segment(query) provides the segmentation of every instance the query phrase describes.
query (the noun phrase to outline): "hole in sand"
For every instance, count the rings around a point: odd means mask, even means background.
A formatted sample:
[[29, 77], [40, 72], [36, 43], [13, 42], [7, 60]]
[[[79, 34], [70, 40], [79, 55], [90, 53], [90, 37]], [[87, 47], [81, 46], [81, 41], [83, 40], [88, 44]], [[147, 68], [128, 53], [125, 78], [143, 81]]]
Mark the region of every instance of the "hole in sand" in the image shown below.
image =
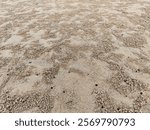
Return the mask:
[[118, 106], [117, 110], [119, 111], [120, 109]]
[[95, 86], [98, 86], [98, 84], [95, 84]]

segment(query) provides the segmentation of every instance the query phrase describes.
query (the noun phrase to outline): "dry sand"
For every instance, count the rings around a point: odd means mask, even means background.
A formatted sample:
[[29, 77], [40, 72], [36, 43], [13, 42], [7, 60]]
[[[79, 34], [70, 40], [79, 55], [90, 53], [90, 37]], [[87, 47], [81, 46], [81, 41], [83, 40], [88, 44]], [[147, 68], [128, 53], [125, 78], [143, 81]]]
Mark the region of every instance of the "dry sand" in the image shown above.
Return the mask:
[[150, 112], [150, 0], [0, 0], [0, 112], [60, 112], [146, 112]]

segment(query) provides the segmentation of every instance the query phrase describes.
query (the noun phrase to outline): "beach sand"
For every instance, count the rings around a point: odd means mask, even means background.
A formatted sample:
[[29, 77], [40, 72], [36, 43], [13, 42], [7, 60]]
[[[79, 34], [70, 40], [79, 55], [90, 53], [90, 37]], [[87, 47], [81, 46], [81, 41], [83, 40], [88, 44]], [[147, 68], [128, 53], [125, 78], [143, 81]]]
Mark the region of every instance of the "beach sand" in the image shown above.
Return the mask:
[[121, 113], [150, 112], [150, 0], [0, 0], [0, 113], [7, 113], [22, 112], [59, 113], [80, 112], [87, 113]]

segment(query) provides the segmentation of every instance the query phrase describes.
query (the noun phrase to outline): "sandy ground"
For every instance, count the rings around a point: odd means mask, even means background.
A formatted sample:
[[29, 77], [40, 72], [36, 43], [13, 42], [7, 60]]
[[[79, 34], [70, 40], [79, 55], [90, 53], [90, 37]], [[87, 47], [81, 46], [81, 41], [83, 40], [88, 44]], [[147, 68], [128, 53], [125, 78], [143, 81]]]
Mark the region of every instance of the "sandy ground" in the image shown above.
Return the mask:
[[150, 0], [0, 0], [0, 112], [76, 112], [150, 112]]

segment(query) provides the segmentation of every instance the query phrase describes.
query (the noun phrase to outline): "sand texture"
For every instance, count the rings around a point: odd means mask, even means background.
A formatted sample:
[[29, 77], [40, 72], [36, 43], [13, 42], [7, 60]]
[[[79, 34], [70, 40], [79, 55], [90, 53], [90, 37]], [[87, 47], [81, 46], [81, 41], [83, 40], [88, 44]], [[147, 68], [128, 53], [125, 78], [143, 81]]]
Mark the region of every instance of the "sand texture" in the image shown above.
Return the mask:
[[150, 0], [0, 0], [0, 113], [28, 112], [51, 113], [74, 112], [95, 113], [121, 113], [150, 112]]

